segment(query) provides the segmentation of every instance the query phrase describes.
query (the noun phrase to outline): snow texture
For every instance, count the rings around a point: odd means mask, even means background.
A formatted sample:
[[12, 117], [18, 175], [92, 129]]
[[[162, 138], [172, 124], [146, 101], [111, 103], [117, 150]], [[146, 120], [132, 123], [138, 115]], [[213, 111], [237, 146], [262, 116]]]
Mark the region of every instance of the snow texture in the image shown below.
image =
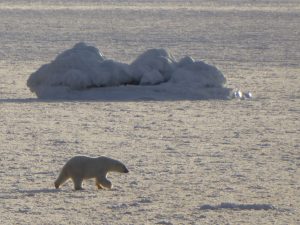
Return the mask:
[[[141, 99], [150, 98], [156, 99], [160, 95], [156, 92], [165, 93], [162, 95], [177, 98], [183, 97], [190, 98], [228, 98], [231, 96], [235, 96], [230, 89], [224, 87], [226, 80], [224, 76], [217, 68], [202, 61], [196, 61], [192, 58], [187, 56], [178, 61], [170, 53], [163, 49], [151, 49], [146, 51], [130, 64], [118, 62], [114, 60], [106, 59], [98, 49], [81, 42], [76, 44], [73, 48], [67, 50], [57, 56], [55, 60], [48, 64], [41, 66], [36, 72], [32, 73], [27, 82], [27, 86], [40, 98], [65, 97], [71, 90], [71, 95], [75, 96], [74, 91], [83, 90], [100, 87], [132, 86], [123, 90], [109, 89], [111, 95], [127, 96], [128, 99], [130, 95], [138, 95]], [[99, 96], [103, 98], [104, 92], [94, 91], [85, 97], [91, 98]], [[133, 84], [135, 86], [152, 86], [147, 88], [137, 89], [132, 88]], [[144, 95], [139, 95], [140, 91], [144, 91]]]

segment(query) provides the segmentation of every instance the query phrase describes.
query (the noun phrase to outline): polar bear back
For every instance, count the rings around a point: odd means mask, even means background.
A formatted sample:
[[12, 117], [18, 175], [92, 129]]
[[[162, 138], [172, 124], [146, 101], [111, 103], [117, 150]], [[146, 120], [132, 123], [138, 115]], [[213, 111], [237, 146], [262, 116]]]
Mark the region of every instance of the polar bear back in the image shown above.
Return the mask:
[[71, 176], [82, 177], [86, 179], [91, 178], [93, 178], [100, 175], [105, 175], [109, 172], [111, 171], [115, 171], [116, 167], [118, 167], [122, 168], [123, 164], [120, 162], [116, 160], [104, 156], [96, 157], [80, 156], [76, 156], [72, 158], [66, 163], [65, 168], [68, 172], [73, 173], [69, 175]]

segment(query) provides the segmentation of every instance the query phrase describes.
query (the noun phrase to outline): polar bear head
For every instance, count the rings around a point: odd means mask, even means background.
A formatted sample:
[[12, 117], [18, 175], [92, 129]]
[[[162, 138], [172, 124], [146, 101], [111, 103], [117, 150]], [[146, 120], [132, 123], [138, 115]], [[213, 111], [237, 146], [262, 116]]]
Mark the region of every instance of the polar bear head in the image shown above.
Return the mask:
[[99, 162], [107, 168], [107, 172], [115, 172], [124, 173], [128, 173], [129, 171], [125, 165], [121, 162], [117, 160], [103, 156], [99, 156], [101, 157], [98, 157]]

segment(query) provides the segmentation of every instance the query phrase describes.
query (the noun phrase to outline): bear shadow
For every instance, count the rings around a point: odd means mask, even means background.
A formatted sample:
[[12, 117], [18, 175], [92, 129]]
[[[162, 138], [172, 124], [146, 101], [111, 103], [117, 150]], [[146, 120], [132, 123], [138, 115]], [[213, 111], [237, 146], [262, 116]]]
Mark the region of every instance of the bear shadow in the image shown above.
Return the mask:
[[43, 189], [33, 189], [27, 190], [25, 189], [16, 191], [23, 194], [31, 195], [45, 193], [43, 194], [48, 193], [57, 193], [63, 191], [59, 189], [41, 188]]

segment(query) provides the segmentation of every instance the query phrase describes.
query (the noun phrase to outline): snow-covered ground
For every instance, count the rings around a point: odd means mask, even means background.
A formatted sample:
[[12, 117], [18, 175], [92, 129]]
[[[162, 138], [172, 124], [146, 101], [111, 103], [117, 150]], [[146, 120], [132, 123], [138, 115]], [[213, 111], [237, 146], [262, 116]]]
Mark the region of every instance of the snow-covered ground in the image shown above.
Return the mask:
[[[300, 4], [298, 0], [246, 1], [239, 0], [191, 1], [176, 0], [158, 1], [137, 1], [24, 0], [5, 0], [0, 2], [0, 149], [1, 153], [0, 188], [0, 224], [300, 224], [300, 88], [300, 22]], [[165, 49], [178, 59], [188, 56], [217, 67], [226, 78], [226, 87], [253, 93], [254, 98], [250, 100], [220, 100], [216, 99], [202, 100], [192, 98], [190, 94], [181, 99], [172, 97], [148, 98], [146, 85], [137, 87], [136, 93], [146, 92], [143, 98], [124, 98], [124, 87], [115, 87], [114, 97], [110, 88], [103, 89], [107, 96], [102, 99], [38, 99], [26, 85], [28, 78], [43, 65], [51, 62], [60, 54], [80, 42], [84, 42], [96, 47], [106, 56], [119, 62], [129, 64], [149, 49]], [[73, 191], [72, 183], [68, 182], [59, 190], [55, 190], [53, 183], [64, 163], [71, 157], [78, 154], [94, 156], [104, 155], [121, 160], [130, 170], [129, 174], [110, 174], [109, 178], [114, 185], [113, 191], [97, 190], [92, 179], [83, 183], [85, 191]], [[161, 96], [159, 87], [155, 96]], [[135, 90], [130, 89], [131, 97]]]

